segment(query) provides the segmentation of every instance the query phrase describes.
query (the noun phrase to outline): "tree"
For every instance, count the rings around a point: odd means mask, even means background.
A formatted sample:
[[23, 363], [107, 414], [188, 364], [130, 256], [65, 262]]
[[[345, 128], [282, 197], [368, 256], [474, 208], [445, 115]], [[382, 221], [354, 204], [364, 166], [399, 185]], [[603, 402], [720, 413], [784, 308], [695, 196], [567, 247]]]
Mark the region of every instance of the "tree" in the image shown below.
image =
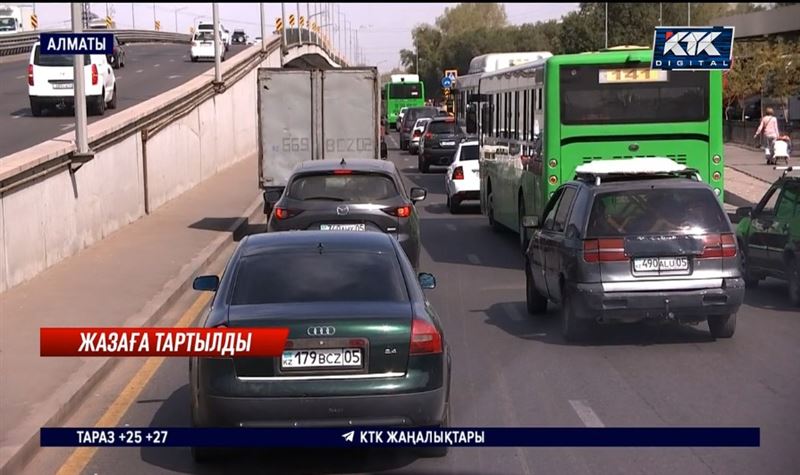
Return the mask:
[[446, 8], [444, 14], [438, 17], [436, 21], [436, 25], [444, 36], [455, 35], [481, 28], [489, 30], [501, 29], [507, 27], [507, 17], [504, 6], [498, 3], [462, 3], [455, 7], [451, 8]]

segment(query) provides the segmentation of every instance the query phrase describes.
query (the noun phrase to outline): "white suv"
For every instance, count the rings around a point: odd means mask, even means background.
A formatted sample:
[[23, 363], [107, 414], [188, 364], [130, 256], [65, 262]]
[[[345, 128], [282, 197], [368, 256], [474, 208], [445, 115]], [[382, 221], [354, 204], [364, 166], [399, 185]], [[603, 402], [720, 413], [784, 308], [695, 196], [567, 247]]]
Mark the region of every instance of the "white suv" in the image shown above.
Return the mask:
[[458, 212], [463, 201], [480, 200], [480, 182], [479, 145], [478, 141], [470, 140], [460, 144], [452, 162], [447, 169], [445, 176], [445, 186], [447, 197], [447, 206], [453, 215]]
[[[38, 42], [32, 47], [28, 68], [27, 76], [29, 97], [32, 115], [40, 116], [44, 108], [55, 107], [63, 108], [74, 105], [74, 79], [73, 56], [69, 55], [48, 55], [40, 54], [40, 47]], [[88, 113], [94, 115], [104, 115], [106, 108], [115, 109], [117, 105], [117, 92], [115, 74], [105, 55], [84, 55], [84, 68], [85, 90]]]
[[[223, 44], [226, 52], [231, 45], [231, 36], [224, 27], [220, 24], [219, 36]], [[196, 32], [199, 33], [204, 32], [213, 33], [214, 29], [213, 23], [199, 23]]]

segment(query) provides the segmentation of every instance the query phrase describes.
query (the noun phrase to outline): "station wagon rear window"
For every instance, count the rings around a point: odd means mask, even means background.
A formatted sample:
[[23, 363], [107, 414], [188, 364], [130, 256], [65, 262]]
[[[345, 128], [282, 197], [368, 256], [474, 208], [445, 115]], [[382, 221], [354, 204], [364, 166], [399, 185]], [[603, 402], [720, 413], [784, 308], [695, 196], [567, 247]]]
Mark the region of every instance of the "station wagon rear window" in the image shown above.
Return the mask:
[[479, 147], [476, 145], [468, 145], [461, 147], [460, 161], [479, 160]]
[[586, 233], [588, 238], [648, 235], [688, 234], [725, 233], [730, 232], [728, 221], [711, 190], [701, 189], [647, 189], [645, 190], [630, 190], [602, 193], [595, 197]]
[[296, 178], [291, 183], [288, 196], [293, 199], [302, 200], [319, 200], [342, 201], [366, 203], [392, 198], [398, 196], [398, 191], [393, 179], [385, 175], [376, 173], [364, 173], [342, 174], [325, 173], [323, 174], [303, 175]]
[[231, 301], [231, 305], [257, 305], [302, 302], [408, 302], [408, 296], [397, 258], [394, 254], [382, 254], [352, 251], [339, 251], [319, 252], [311, 251], [278, 253], [272, 252], [243, 258], [238, 267]]

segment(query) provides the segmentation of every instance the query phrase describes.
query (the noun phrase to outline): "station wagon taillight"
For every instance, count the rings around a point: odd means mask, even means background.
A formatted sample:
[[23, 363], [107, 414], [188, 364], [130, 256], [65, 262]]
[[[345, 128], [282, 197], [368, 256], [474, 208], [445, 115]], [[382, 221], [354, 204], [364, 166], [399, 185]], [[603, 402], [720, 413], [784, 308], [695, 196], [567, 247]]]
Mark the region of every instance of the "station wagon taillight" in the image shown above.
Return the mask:
[[584, 261], [589, 263], [626, 261], [628, 259], [624, 250], [624, 240], [620, 238], [610, 238], [604, 239], [591, 239], [583, 241], [583, 255]]
[[97, 85], [99, 77], [97, 65], [96, 64], [92, 64], [91, 73], [91, 77], [92, 85]]
[[421, 135], [421, 131], [417, 130], [414, 130], [413, 135], [414, 138], [419, 137]]
[[410, 355], [433, 354], [438, 354], [443, 352], [442, 338], [440, 333], [434, 325], [426, 320], [415, 317], [412, 321], [412, 326], [410, 348]]
[[464, 178], [463, 167], [459, 166], [454, 169], [452, 177], [453, 180], [463, 180]]
[[27, 75], [29, 87], [34, 85], [34, 74], [33, 65], [29, 63], [28, 68], [28, 73]]
[[703, 236], [704, 244], [704, 248], [700, 258], [719, 258], [736, 257], [736, 243], [734, 235], [730, 233], [726, 233], [724, 234], [711, 234]]
[[433, 135], [430, 131], [425, 134], [425, 139], [428, 140], [432, 139]]

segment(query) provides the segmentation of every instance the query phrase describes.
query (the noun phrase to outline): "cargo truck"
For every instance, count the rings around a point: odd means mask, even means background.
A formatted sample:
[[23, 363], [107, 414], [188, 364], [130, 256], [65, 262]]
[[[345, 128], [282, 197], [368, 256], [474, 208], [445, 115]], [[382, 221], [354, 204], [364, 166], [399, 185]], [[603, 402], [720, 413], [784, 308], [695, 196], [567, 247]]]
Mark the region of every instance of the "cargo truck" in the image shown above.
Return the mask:
[[259, 175], [259, 184], [264, 196], [264, 212], [268, 215], [271, 211], [271, 205], [279, 199], [295, 166], [307, 160], [368, 158], [373, 159], [386, 158], [381, 146], [380, 95], [378, 69], [358, 67], [326, 70], [306, 69], [260, 68], [257, 75], [258, 91]]
[[33, 13], [33, 8], [29, 6], [16, 6], [4, 4], [0, 6], [0, 35], [5, 35], [34, 30], [31, 24], [31, 17]]

